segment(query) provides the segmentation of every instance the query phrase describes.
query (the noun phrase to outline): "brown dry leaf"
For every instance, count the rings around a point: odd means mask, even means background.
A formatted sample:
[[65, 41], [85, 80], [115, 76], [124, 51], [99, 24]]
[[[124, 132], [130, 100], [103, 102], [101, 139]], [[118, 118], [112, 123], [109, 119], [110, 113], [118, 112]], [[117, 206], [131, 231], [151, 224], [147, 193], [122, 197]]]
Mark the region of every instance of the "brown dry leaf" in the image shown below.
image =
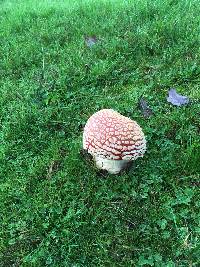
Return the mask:
[[167, 97], [167, 101], [172, 104], [176, 106], [180, 106], [185, 105], [189, 103], [189, 98], [186, 96], [181, 95], [176, 92], [176, 89], [172, 88], [168, 91], [169, 96]]
[[93, 161], [93, 159], [92, 155], [87, 152], [88, 151], [84, 149], [80, 149], [80, 155], [85, 159], [83, 160], [89, 161]]
[[47, 179], [50, 179], [53, 173], [58, 169], [59, 165], [60, 164], [58, 160], [53, 160], [50, 164], [47, 170]]
[[144, 117], [147, 118], [149, 118], [152, 114], [153, 116], [153, 113], [146, 100], [142, 97], [139, 101], [139, 106], [142, 112]]
[[98, 42], [98, 40], [96, 36], [94, 35], [90, 36], [86, 36], [84, 37], [86, 46], [90, 48]]

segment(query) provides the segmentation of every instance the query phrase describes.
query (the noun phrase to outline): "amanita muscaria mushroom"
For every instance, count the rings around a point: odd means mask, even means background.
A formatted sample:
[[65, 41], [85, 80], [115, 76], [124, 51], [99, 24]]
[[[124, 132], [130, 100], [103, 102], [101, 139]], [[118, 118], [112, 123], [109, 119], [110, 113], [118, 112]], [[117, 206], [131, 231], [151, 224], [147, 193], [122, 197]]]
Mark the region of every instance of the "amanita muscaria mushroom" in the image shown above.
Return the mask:
[[116, 174], [118, 173], [127, 166], [129, 162], [143, 156], [146, 150], [146, 142], [143, 131], [139, 125], [134, 121], [127, 117], [126, 117], [111, 109], [103, 109], [93, 114], [88, 120], [84, 128], [83, 139], [83, 148], [89, 152], [94, 158], [96, 162], [97, 167], [101, 169], [107, 170], [109, 173]]

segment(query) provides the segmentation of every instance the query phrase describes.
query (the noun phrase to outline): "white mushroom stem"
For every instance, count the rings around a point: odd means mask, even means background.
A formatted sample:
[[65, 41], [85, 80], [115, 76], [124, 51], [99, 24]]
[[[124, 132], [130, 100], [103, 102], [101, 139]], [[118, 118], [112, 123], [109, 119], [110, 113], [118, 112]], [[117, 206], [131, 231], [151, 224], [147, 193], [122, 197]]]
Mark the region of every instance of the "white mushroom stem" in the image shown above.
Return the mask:
[[116, 174], [120, 172], [121, 170], [125, 169], [130, 161], [126, 160], [116, 160], [106, 159], [99, 156], [95, 156], [96, 166], [100, 169], [106, 170], [110, 173], [112, 174]]

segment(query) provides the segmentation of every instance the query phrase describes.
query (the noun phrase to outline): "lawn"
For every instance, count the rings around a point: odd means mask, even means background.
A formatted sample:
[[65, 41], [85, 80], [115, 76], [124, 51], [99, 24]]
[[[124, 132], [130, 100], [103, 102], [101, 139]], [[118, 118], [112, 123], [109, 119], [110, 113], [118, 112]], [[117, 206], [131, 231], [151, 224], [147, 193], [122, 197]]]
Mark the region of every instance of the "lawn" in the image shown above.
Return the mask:
[[[200, 15], [200, 0], [154, 0], [114, 1], [92, 0], [78, 1], [1, 0], [0, 5], [0, 210], [0, 267], [42, 267], [46, 266], [61, 267], [119, 266], [194, 267], [200, 266]], [[83, 127], [91, 115], [102, 108], [111, 108], [136, 121], [141, 125], [147, 140], [147, 151], [144, 157], [137, 160], [130, 169], [119, 175], [107, 174], [98, 170], [91, 159], [82, 150]], [[191, 99], [188, 105], [177, 107], [167, 102], [168, 90], [173, 87], [181, 94]], [[138, 104], [141, 97], [145, 98], [153, 114], [146, 119]], [[85, 38], [96, 35], [96, 43], [89, 48]]]

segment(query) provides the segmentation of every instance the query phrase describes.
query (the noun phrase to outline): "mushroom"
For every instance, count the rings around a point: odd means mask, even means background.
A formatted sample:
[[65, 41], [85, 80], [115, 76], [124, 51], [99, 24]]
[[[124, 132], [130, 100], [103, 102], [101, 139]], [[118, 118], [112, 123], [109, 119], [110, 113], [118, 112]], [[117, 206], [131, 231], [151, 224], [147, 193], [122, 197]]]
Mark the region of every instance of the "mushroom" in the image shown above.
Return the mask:
[[107, 170], [110, 174], [115, 174], [119, 173], [122, 169], [126, 168], [129, 162], [143, 156], [146, 150], [146, 142], [144, 134], [140, 126], [134, 121], [129, 118], [124, 116], [117, 112], [111, 109], [102, 109], [91, 116], [88, 120], [84, 128], [83, 137], [83, 149], [87, 150], [94, 158], [96, 162], [97, 167], [101, 169]]

